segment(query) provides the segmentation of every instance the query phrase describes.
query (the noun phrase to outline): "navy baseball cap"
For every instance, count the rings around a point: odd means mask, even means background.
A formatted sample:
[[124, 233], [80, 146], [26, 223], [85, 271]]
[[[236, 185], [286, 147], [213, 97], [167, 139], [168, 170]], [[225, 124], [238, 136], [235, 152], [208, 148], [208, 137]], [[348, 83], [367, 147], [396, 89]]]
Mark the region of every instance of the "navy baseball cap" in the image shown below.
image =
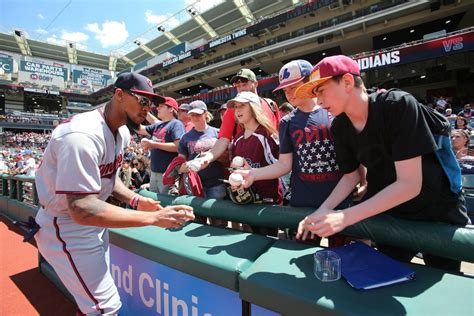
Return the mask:
[[125, 90], [147, 97], [151, 100], [156, 104], [165, 103], [165, 98], [155, 93], [154, 92], [151, 80], [144, 76], [136, 73], [130, 72], [126, 72], [118, 75], [116, 80], [114, 84], [115, 88], [119, 88]]
[[179, 105], [179, 111], [183, 111], [188, 112], [190, 109], [190, 105], [187, 103], [183, 103]]

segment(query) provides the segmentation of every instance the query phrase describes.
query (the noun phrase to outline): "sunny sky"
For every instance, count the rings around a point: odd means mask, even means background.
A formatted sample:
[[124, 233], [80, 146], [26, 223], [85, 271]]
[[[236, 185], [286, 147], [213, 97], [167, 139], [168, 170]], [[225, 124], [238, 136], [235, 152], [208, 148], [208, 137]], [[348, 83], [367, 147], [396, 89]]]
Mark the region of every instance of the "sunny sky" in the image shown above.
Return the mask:
[[18, 29], [26, 32], [27, 38], [65, 46], [67, 42], [74, 42], [79, 49], [104, 54], [111, 52], [126, 53], [134, 49], [133, 40], [140, 39], [143, 43], [160, 35], [156, 28], [159, 24], [164, 25], [169, 30], [190, 18], [185, 9], [191, 5], [202, 12], [223, 1], [221, 0], [204, 0], [200, 1], [192, 0], [100, 0], [0, 0], [0, 33], [11, 33], [13, 29]]

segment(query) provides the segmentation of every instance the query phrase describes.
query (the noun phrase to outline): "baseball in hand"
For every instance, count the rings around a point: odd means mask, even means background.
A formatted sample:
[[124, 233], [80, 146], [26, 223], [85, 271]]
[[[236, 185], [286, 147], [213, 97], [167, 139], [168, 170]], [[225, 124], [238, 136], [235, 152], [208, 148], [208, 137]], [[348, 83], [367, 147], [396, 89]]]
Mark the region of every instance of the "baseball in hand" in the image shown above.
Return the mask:
[[239, 156], [237, 156], [232, 159], [232, 163], [231, 163], [234, 168], [240, 168], [244, 166], [244, 162], [245, 162], [244, 158]]
[[240, 174], [236, 173], [232, 173], [229, 177], [229, 179], [228, 180], [231, 186], [240, 186], [242, 184], [243, 180], [243, 176]]
[[201, 163], [197, 160], [193, 160], [189, 162], [188, 167], [191, 170], [195, 172], [198, 172], [201, 168], [202, 167]]

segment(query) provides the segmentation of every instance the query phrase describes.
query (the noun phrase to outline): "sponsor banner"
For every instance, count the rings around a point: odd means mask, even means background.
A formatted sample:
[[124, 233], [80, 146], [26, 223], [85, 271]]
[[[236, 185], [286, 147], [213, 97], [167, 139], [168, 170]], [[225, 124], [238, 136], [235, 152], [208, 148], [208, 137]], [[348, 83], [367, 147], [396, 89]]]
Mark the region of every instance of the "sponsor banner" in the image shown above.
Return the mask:
[[8, 56], [4, 56], [0, 55], [0, 68], [1, 70], [2, 68], [3, 72], [0, 70], [0, 74], [11, 74], [13, 71], [13, 58], [12, 58]]
[[162, 65], [163, 67], [168, 66], [177, 62], [181, 61], [190, 57], [191, 57], [191, 51], [187, 51], [172, 58], [164, 61]]
[[237, 31], [231, 34], [229, 34], [220, 38], [210, 42], [209, 44], [209, 48], [217, 47], [218, 46], [247, 35], [247, 30], [246, 28]]
[[409, 47], [400, 47], [396, 49], [388, 51], [384, 51], [362, 57], [357, 57], [353, 58], [358, 62], [361, 71], [365, 71], [393, 65], [406, 64], [448, 55], [458, 53], [474, 50], [474, 32], [470, 32], [468, 33], [460, 34], [420, 43]]
[[238, 293], [152, 261], [111, 244], [111, 272], [120, 295], [122, 303], [120, 314], [127, 315], [181, 315], [185, 316], [204, 315], [238, 315], [242, 315], [242, 303], [239, 297]]
[[18, 83], [29, 83], [35, 85], [51, 87], [54, 86], [64, 90], [65, 82], [67, 79], [67, 68], [60, 67], [36, 62], [28, 61], [20, 61], [20, 70], [18, 76]]
[[91, 86], [106, 87], [107, 83], [112, 77], [108, 71], [104, 70], [85, 67], [81, 69], [74, 69], [72, 72], [72, 79], [73, 83], [83, 86]]

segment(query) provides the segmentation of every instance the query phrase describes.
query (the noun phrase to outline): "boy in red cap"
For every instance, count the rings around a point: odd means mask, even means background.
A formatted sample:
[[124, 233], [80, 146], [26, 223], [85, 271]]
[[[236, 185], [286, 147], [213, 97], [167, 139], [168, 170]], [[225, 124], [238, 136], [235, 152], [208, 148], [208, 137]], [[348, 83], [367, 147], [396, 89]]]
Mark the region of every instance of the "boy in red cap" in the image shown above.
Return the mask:
[[140, 145], [146, 150], [151, 150], [151, 159], [150, 191], [158, 193], [168, 194], [169, 187], [163, 184], [163, 175], [171, 161], [177, 156], [179, 142], [185, 131], [184, 125], [177, 118], [179, 109], [177, 101], [170, 97], [165, 97], [164, 102], [160, 103], [157, 109], [159, 121], [151, 125], [146, 126], [140, 125], [136, 130], [137, 133], [147, 136], [151, 136], [151, 139], [143, 138]]
[[[319, 105], [335, 116], [331, 129], [335, 139], [338, 164], [344, 175], [332, 192], [319, 208], [300, 223], [297, 237], [305, 239], [309, 231], [323, 237], [331, 236], [349, 226], [372, 216], [385, 212], [398, 217], [416, 220], [441, 221], [457, 225], [465, 225], [469, 223], [460, 184], [460, 170], [453, 168], [451, 173], [445, 173], [443, 167], [446, 163], [450, 163], [449, 152], [441, 159], [437, 145], [437, 131], [430, 122], [435, 122], [447, 129], [450, 123], [442, 116], [432, 119], [435, 114], [419, 103], [412, 95], [396, 89], [368, 95], [361, 77], [358, 64], [348, 56], [339, 55], [325, 58], [314, 67], [310, 76], [310, 81], [297, 89], [296, 94], [299, 98], [317, 97]], [[350, 194], [360, 179], [358, 169], [361, 164], [367, 168], [368, 189], [364, 202], [339, 211], [335, 210], [338, 204]], [[460, 270], [460, 261], [437, 257], [431, 254], [424, 254], [425, 263], [437, 267], [452, 270]], [[385, 245], [377, 245], [380, 250], [402, 261], [409, 261], [418, 252]]]

